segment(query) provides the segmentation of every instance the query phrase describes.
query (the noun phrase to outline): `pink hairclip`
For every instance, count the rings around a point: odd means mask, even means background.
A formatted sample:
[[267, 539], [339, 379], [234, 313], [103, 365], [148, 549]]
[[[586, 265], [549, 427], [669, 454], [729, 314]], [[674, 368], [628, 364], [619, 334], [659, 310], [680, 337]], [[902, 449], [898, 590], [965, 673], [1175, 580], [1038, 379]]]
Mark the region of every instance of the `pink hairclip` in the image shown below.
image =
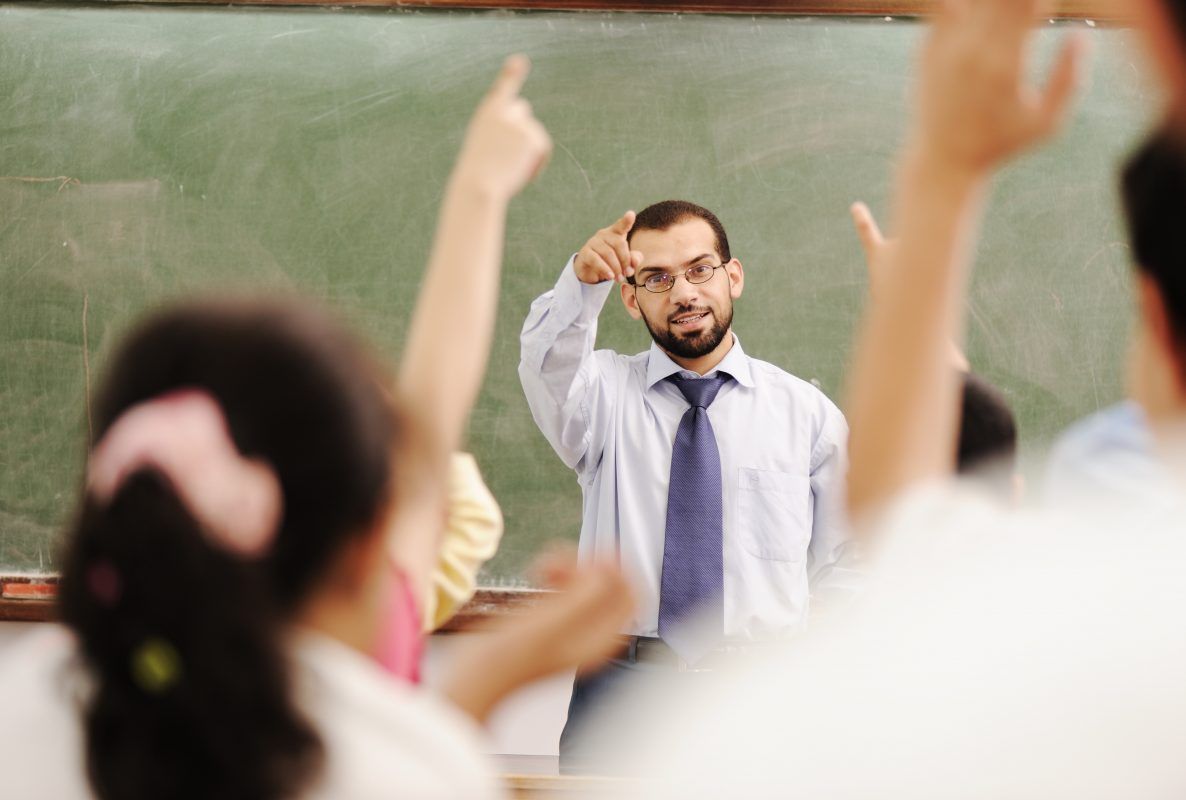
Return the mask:
[[127, 409], [115, 422], [91, 453], [87, 478], [88, 490], [99, 503], [108, 503], [131, 474], [148, 465], [167, 475], [176, 493], [213, 542], [231, 552], [245, 556], [258, 556], [267, 550], [278, 529], [282, 509], [282, 490], [274, 470], [262, 460], [243, 458], [232, 441], [225, 418], [216, 400], [206, 391], [190, 389], [170, 393]]

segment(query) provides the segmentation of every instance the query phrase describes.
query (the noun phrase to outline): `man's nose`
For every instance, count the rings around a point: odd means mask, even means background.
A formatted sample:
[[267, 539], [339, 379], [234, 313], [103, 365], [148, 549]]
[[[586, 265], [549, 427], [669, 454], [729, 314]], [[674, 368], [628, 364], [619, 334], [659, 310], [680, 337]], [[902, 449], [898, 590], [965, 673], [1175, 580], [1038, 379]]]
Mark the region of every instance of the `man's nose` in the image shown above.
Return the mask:
[[698, 298], [699, 286], [690, 282], [683, 273], [676, 274], [674, 283], [669, 292], [671, 302], [678, 305], [694, 304]]

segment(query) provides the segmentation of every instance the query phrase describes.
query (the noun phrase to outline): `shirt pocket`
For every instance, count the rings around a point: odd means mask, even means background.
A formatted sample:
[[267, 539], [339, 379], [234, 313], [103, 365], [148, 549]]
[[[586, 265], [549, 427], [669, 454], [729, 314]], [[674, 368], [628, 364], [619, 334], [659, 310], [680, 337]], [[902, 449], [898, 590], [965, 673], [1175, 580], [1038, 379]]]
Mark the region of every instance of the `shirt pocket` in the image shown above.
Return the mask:
[[814, 500], [808, 477], [779, 471], [748, 468], [740, 468], [738, 490], [738, 530], [743, 547], [751, 554], [759, 558], [778, 561], [800, 561], [804, 559], [810, 538]]

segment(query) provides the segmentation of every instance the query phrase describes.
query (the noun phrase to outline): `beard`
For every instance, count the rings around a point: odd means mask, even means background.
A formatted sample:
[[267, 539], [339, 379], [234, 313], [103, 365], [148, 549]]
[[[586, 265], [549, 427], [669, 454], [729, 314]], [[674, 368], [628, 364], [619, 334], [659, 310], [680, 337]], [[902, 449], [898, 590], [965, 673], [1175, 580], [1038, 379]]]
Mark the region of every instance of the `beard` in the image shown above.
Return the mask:
[[[654, 341], [667, 352], [678, 357], [688, 359], [696, 359], [708, 354], [718, 347], [731, 326], [733, 315], [731, 303], [721, 318], [714, 311], [707, 307], [698, 308], [690, 307], [679, 308], [669, 317], [668, 326], [662, 329], [657, 329], [644, 314], [642, 318]], [[712, 316], [713, 324], [705, 330], [692, 335], [685, 336], [673, 331], [670, 326], [670, 318], [684, 314], [697, 312], [706, 313]]]

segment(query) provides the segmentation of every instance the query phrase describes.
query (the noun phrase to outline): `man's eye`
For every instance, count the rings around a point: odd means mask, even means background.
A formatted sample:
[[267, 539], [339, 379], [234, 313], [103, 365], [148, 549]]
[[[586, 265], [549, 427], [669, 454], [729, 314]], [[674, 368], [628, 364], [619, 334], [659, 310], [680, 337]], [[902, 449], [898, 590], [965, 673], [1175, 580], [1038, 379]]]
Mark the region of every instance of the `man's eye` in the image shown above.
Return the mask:
[[714, 266], [703, 264], [692, 267], [689, 271], [690, 277], [694, 280], [703, 279], [714, 271]]
[[659, 288], [669, 285], [672, 281], [671, 276], [666, 274], [656, 274], [647, 277], [644, 282], [649, 288]]

